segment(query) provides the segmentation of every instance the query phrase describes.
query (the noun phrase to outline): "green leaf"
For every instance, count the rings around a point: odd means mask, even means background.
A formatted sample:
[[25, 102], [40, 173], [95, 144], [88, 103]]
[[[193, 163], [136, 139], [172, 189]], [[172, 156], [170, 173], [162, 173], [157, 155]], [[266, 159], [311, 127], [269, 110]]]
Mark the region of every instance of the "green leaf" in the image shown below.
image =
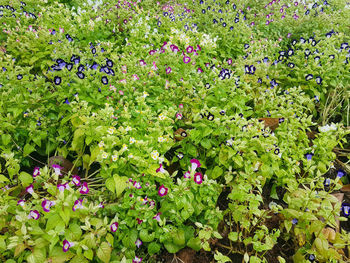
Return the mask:
[[107, 242], [102, 242], [98, 249], [97, 254], [98, 258], [105, 263], [108, 263], [110, 261], [111, 253], [112, 249], [111, 248], [108, 244]]
[[228, 236], [229, 239], [235, 242], [238, 240], [238, 232], [230, 232]]
[[188, 240], [190, 241], [187, 242], [187, 246], [191, 248], [196, 251], [199, 251], [201, 248], [201, 241], [197, 236], [196, 238], [194, 237]]
[[11, 140], [11, 135], [7, 134], [2, 134], [1, 138], [2, 140], [2, 144], [5, 145], [9, 144]]
[[89, 249], [89, 250], [84, 251], [84, 253], [83, 253], [86, 258], [90, 260], [94, 259], [93, 258], [93, 251]]
[[77, 255], [68, 263], [87, 263], [90, 261], [86, 260], [86, 259], [83, 255]]
[[144, 242], [150, 242], [154, 240], [155, 235], [154, 231], [152, 234], [149, 234], [147, 229], [142, 229], [140, 232], [140, 239]]
[[184, 247], [180, 246], [174, 244], [170, 242], [166, 242], [168, 243], [164, 243], [164, 247], [166, 248], [169, 253], [176, 253], [181, 249]]
[[31, 146], [33, 145], [27, 144], [26, 144], [23, 149], [23, 155], [24, 157], [30, 154], [31, 153], [35, 150], [35, 147]]
[[69, 226], [69, 230], [71, 231], [73, 235], [73, 239], [75, 240], [79, 240], [80, 236], [82, 235], [82, 231], [79, 225], [75, 223], [71, 223]]
[[33, 181], [33, 176], [25, 172], [21, 172], [19, 176], [19, 179], [24, 187], [26, 187], [30, 185]]
[[39, 249], [35, 248], [33, 253], [28, 256], [27, 259], [28, 263], [40, 263], [45, 262], [46, 258], [46, 250], [45, 248], [41, 248]]
[[173, 243], [176, 245], [181, 246], [185, 246], [185, 233], [183, 229], [178, 229], [177, 231], [172, 233]]
[[9, 182], [9, 179], [2, 174], [0, 174], [0, 183]]
[[46, 225], [46, 231], [48, 231], [55, 228], [61, 221], [62, 223], [62, 220], [60, 216], [56, 213], [53, 213], [49, 215]]
[[108, 190], [109, 190], [114, 193], [115, 191], [115, 182], [113, 178], [108, 178], [105, 183]]
[[113, 178], [114, 179], [116, 192], [118, 197], [120, 196], [127, 186], [127, 182], [128, 178], [124, 176], [121, 177], [117, 175], [114, 175]]
[[161, 248], [161, 247], [158, 243], [154, 242], [153, 242], [149, 244], [148, 247], [148, 252], [151, 256], [159, 252]]
[[218, 166], [215, 166], [215, 167], [212, 172], [211, 174], [211, 178], [214, 179], [218, 178], [219, 177], [223, 174], [223, 169]]

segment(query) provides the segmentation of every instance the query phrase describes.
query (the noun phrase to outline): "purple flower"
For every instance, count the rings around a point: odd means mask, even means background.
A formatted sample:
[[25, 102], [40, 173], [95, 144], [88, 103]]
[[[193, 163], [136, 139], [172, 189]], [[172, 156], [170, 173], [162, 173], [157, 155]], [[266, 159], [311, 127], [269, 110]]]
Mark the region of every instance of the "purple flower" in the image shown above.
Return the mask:
[[142, 262], [142, 258], [140, 258], [136, 256], [135, 257], [132, 261], [132, 263], [138, 263]]
[[104, 208], [105, 207], [103, 203], [104, 202], [99, 202], [101, 203], [97, 206], [100, 208]]
[[139, 61], [141, 66], [146, 66], [147, 65], [144, 60], [141, 60]]
[[160, 166], [156, 171], [158, 174], [158, 172], [165, 173], [166, 171], [163, 167], [163, 166], [161, 163]]
[[231, 65], [232, 63], [232, 59], [230, 57], [227, 61], [228, 65]]
[[74, 212], [78, 209], [82, 208], [83, 207], [82, 204], [83, 200], [81, 199], [79, 199], [75, 201], [73, 206], [72, 209]]
[[196, 172], [198, 173], [195, 173], [194, 178], [194, 180], [197, 184], [201, 184], [203, 180], [203, 176], [200, 172]]
[[190, 62], [191, 60], [191, 58], [187, 56], [184, 56], [183, 58], [183, 62], [186, 64]]
[[32, 184], [27, 187], [26, 188], [26, 192], [32, 195], [34, 192], [33, 184]]
[[43, 209], [45, 212], [49, 212], [52, 205], [53, 206], [55, 203], [52, 201], [50, 201], [46, 199], [43, 200], [41, 205]]
[[342, 205], [341, 210], [343, 214], [345, 217], [349, 217], [350, 213], [350, 204], [348, 203], [342, 203]]
[[36, 210], [30, 210], [30, 212], [28, 216], [29, 219], [33, 219], [38, 220], [40, 217], [40, 213]]
[[159, 212], [151, 219], [154, 219], [158, 221], [158, 223], [161, 219], [160, 218], [161, 212]]
[[188, 171], [184, 174], [184, 178], [188, 179], [191, 178], [190, 173], [190, 171]]
[[171, 50], [176, 53], [177, 51], [178, 53], [179, 49], [176, 45], [172, 44], [173, 45], [170, 45]]
[[138, 224], [142, 224], [143, 220], [139, 218], [136, 218]]
[[81, 185], [80, 192], [81, 194], [85, 194], [89, 193], [89, 190], [87, 182], [83, 182], [82, 187]]
[[298, 223], [298, 219], [294, 218], [293, 220], [292, 218], [292, 224], [294, 224], [294, 225]]
[[150, 50], [149, 53], [149, 55], [153, 55], [157, 52], [154, 50]]
[[110, 227], [110, 229], [112, 232], [116, 232], [118, 228], [118, 224], [119, 226], [118, 222], [113, 222]]
[[201, 51], [201, 49], [200, 45], [197, 45], [197, 47], [196, 51]]
[[80, 186], [81, 184], [81, 180], [80, 182], [81, 178], [79, 176], [75, 175], [72, 176], [72, 181], [75, 186]]
[[137, 189], [141, 189], [142, 187], [140, 183], [136, 181], [133, 183], [133, 186]]
[[63, 248], [62, 246], [63, 252], [67, 252], [71, 246], [72, 246], [70, 242], [65, 239], [63, 242]]
[[340, 169], [337, 171], [337, 177], [341, 178], [346, 175], [346, 172]]
[[190, 160], [191, 166], [191, 170], [194, 171], [202, 165], [200, 163], [199, 160], [196, 159], [192, 159]]
[[135, 246], [136, 244], [137, 248], [140, 248], [141, 244], [142, 246], [142, 241], [139, 239], [138, 238], [135, 242]]
[[64, 168], [59, 165], [55, 164], [53, 164], [52, 167], [54, 170], [55, 174], [59, 176], [63, 174], [61, 174], [61, 169], [62, 169]]
[[307, 153], [306, 155], [305, 153], [305, 158], [309, 161], [311, 161], [312, 157], [314, 154], [312, 153]]
[[188, 53], [192, 53], [194, 50], [195, 49], [191, 46], [188, 46], [186, 49], [187, 54]]
[[40, 167], [35, 167], [33, 171], [33, 175], [32, 173], [33, 177], [39, 176], [37, 175], [40, 175]]
[[172, 71], [171, 67], [167, 67], [166, 70], [166, 74], [170, 74]]
[[176, 116], [177, 119], [181, 120], [183, 117], [184, 116], [180, 113], [177, 113]]
[[18, 200], [17, 205], [19, 205], [23, 207], [24, 207], [25, 203], [25, 200], [21, 199], [22, 200]]
[[159, 188], [158, 193], [159, 196], [161, 197], [165, 196], [168, 192], [168, 188], [167, 188], [163, 185], [162, 184]]

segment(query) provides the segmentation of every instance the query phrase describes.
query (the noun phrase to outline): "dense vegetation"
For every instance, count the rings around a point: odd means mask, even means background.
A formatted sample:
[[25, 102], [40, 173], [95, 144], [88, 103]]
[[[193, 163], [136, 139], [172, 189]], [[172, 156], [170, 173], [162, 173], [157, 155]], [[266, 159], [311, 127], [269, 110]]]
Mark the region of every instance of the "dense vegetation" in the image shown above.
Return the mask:
[[281, 262], [349, 262], [350, 258], [350, 145], [347, 140], [350, 133], [350, 4], [343, 0], [210, 0], [178, 1], [42, 0], [0, 0], [0, 262], [52, 262]]

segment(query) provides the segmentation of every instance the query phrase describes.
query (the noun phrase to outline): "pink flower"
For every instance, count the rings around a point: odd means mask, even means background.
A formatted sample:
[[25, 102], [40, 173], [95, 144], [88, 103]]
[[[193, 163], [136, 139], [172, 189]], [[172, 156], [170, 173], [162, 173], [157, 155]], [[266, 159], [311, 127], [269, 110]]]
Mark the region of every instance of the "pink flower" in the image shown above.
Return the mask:
[[133, 74], [133, 79], [136, 80], [134, 81], [139, 80], [139, 78], [137, 74]]
[[184, 56], [183, 58], [183, 62], [186, 64], [188, 64], [191, 60], [191, 58], [187, 56]]
[[160, 166], [158, 169], [156, 169], [157, 174], [158, 172], [162, 173], [165, 173], [166, 171], [163, 167], [163, 166], [161, 163]]
[[198, 173], [195, 173], [194, 177], [194, 181], [198, 184], [201, 184], [203, 180], [203, 177], [201, 173], [200, 172], [196, 172]]
[[103, 203], [104, 202], [99, 202], [101, 203], [97, 206], [100, 208], [104, 208], [105, 207]]
[[159, 188], [158, 193], [159, 196], [161, 197], [165, 196], [168, 192], [168, 188], [167, 188], [163, 185], [162, 184]]
[[203, 70], [199, 67], [197, 70], [198, 73], [203, 73]]
[[80, 192], [81, 194], [85, 194], [89, 193], [89, 190], [87, 182], [83, 182], [82, 187], [81, 185]]
[[167, 67], [166, 70], [166, 74], [170, 74], [172, 71], [171, 67]]
[[133, 263], [138, 263], [142, 262], [142, 258], [140, 258], [136, 256], [135, 257], [132, 262]]
[[33, 177], [39, 176], [37, 175], [40, 175], [40, 167], [35, 167], [33, 171], [33, 175], [32, 173]]
[[157, 70], [156, 62], [154, 60], [153, 62], [153, 69], [156, 70]]
[[191, 178], [190, 173], [190, 171], [188, 171], [184, 174], [184, 178], [188, 179]]
[[26, 188], [26, 192], [32, 195], [34, 192], [33, 184], [32, 184], [27, 187]]
[[73, 175], [72, 177], [72, 181], [75, 186], [80, 186], [81, 184], [81, 180], [80, 182], [81, 178], [77, 175]]
[[158, 221], [158, 223], [161, 219], [160, 218], [161, 212], [159, 212], [151, 219], [154, 219]]
[[179, 49], [176, 45], [172, 44], [173, 45], [170, 45], [171, 50], [174, 52], [178, 52], [179, 50]]
[[40, 213], [36, 210], [30, 210], [30, 212], [28, 216], [28, 219], [33, 219], [38, 220], [40, 217]]
[[138, 218], [136, 219], [138, 223], [139, 224], [140, 224], [144, 221], [143, 220]]
[[124, 91], [120, 90], [119, 89], [119, 94], [123, 96], [124, 95]]
[[232, 63], [232, 59], [230, 57], [227, 61], [228, 65], [231, 65]]
[[111, 224], [110, 229], [112, 232], [116, 232], [118, 228], [118, 224], [119, 226], [118, 222], [115, 222]]
[[156, 52], [156, 50], [150, 50], [149, 53], [149, 55], [154, 55]]
[[142, 246], [142, 241], [139, 239], [138, 238], [135, 242], [135, 246], [136, 244], [137, 248], [140, 248], [141, 244]]
[[200, 45], [197, 45], [197, 50], [195, 51], [201, 51], [201, 49]]
[[183, 104], [179, 104], [179, 108], [182, 109], [183, 109], [184, 105], [183, 107]]
[[147, 65], [144, 60], [140, 60], [139, 62], [141, 66], [146, 66]]
[[190, 160], [191, 166], [191, 170], [194, 171], [202, 165], [200, 163], [199, 160], [196, 159], [192, 159]]
[[184, 116], [180, 113], [177, 113], [176, 116], [177, 119], [181, 120], [183, 117]]

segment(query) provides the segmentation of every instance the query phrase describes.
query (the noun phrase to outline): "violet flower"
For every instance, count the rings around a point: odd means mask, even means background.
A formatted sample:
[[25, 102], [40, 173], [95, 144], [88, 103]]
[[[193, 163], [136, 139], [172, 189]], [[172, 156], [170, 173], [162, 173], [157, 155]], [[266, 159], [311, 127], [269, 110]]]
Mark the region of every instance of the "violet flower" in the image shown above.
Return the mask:
[[56, 203], [55, 202], [47, 200], [48, 199], [45, 199], [43, 200], [41, 205], [43, 209], [45, 212], [49, 212], [51, 207], [52, 206]]
[[199, 172], [198, 172], [196, 173], [195, 173], [194, 177], [194, 181], [198, 184], [202, 184], [203, 179], [203, 175]]
[[61, 169], [62, 169], [64, 168], [59, 165], [55, 164], [53, 164], [52, 167], [54, 170], [55, 174], [59, 176], [63, 174], [61, 174]]
[[118, 222], [114, 222], [110, 225], [110, 229], [112, 232], [116, 232], [118, 228], [119, 225]]
[[136, 256], [135, 257], [132, 261], [132, 263], [138, 263], [142, 262], [142, 258], [140, 258]]
[[341, 208], [342, 212], [345, 217], [349, 217], [350, 213], [350, 204], [348, 203], [342, 203], [342, 207]]
[[167, 172], [166, 171], [163, 167], [163, 166], [161, 163], [160, 166], [156, 171], [158, 174], [158, 172], [163, 173]]
[[39, 176], [37, 175], [40, 175], [40, 167], [35, 167], [33, 171], [33, 175], [32, 173], [33, 177]]
[[138, 238], [135, 242], [136, 247], [139, 248], [140, 248], [141, 244], [142, 246], [142, 241], [139, 239]]
[[159, 188], [158, 193], [159, 196], [161, 197], [165, 196], [168, 192], [168, 188], [167, 188], [163, 185], [162, 184]]
[[71, 243], [65, 239], [63, 242], [63, 248], [62, 246], [63, 252], [67, 252], [72, 245], [72, 243]]
[[154, 219], [158, 221], [158, 223], [161, 219], [160, 220], [160, 215], [163, 213], [159, 212], [151, 219]]
[[89, 190], [87, 182], [83, 182], [82, 187], [81, 185], [80, 192], [81, 194], [85, 194], [89, 193]]
[[40, 213], [36, 210], [30, 210], [30, 212], [28, 216], [28, 219], [33, 219], [38, 220], [40, 217]]
[[72, 181], [75, 186], [80, 186], [81, 184], [81, 180], [80, 182], [81, 178], [79, 176], [75, 175], [72, 176]]
[[346, 172], [340, 169], [337, 171], [337, 177], [341, 178], [346, 175]]
[[83, 207], [82, 204], [83, 200], [81, 199], [79, 199], [75, 201], [73, 206], [72, 209], [74, 212], [78, 209], [82, 208]]
[[184, 56], [183, 58], [183, 62], [186, 64], [188, 64], [191, 60], [191, 58], [187, 56]]
[[26, 188], [26, 192], [32, 195], [34, 192], [33, 184], [32, 184], [27, 187]]

